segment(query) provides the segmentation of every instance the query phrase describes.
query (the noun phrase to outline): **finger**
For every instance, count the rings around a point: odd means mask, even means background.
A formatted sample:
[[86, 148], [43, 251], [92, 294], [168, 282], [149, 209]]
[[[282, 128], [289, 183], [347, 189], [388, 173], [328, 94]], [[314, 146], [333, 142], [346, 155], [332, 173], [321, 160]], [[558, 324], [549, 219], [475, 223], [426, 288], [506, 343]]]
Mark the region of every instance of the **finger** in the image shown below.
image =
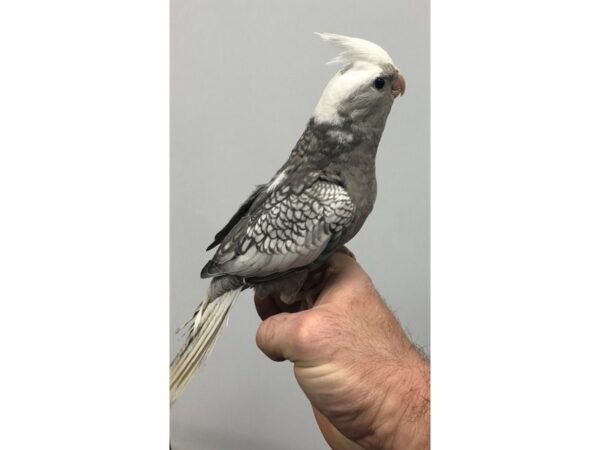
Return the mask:
[[303, 292], [317, 289], [321, 289], [323, 285], [326, 273], [327, 263], [319, 268], [310, 272], [307, 276], [301, 290]]
[[326, 263], [317, 269], [310, 272], [307, 277], [302, 287], [302, 292], [308, 299], [308, 304], [313, 305], [323, 289], [328, 282], [327, 278], [330, 277], [334, 273], [342, 269], [345, 264], [351, 264], [351, 262], [346, 258], [339, 256], [341, 255], [352, 258], [355, 262], [355, 256], [345, 247], [341, 247], [330, 257]]
[[372, 289], [372, 283], [368, 275], [356, 261], [355, 259], [343, 252], [335, 252], [329, 259], [327, 264], [324, 284], [316, 303], [323, 304], [340, 301], [350, 296], [362, 295]]
[[282, 312], [276, 303], [270, 295], [264, 298], [259, 296], [255, 294], [254, 299], [255, 306], [258, 314], [262, 320], [265, 320], [273, 315], [277, 314]]
[[347, 246], [343, 246], [338, 249], [335, 251], [343, 253], [349, 256], [355, 260], [356, 260], [356, 257], [353, 252], [346, 247]]
[[287, 303], [282, 300], [276, 295], [275, 294], [274, 299], [274, 300], [280, 311], [285, 312], [291, 313], [298, 312], [300, 309], [300, 302], [296, 301], [293, 303]]
[[256, 339], [257, 346], [270, 358], [275, 361], [293, 360], [293, 347], [298, 328], [297, 323], [303, 313], [286, 313], [284, 312], [270, 317], [263, 321], [257, 330]]

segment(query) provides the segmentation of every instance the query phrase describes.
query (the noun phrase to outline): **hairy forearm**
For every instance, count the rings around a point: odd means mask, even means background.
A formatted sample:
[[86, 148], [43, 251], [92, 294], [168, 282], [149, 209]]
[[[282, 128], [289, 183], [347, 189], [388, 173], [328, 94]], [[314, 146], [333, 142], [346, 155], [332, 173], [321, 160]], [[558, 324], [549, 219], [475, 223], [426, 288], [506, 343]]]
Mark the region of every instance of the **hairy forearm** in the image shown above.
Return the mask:
[[398, 325], [402, 339], [395, 340], [394, 355], [378, 346], [378, 350], [368, 351], [368, 360], [360, 356], [361, 350], [357, 349], [353, 363], [331, 370], [330, 365], [316, 367], [306, 370], [297, 365], [297, 373], [302, 372], [302, 386], [309, 392], [314, 393], [313, 380], [319, 385], [319, 389], [331, 394], [335, 401], [326, 401], [313, 395], [317, 421], [327, 441], [333, 450], [373, 449], [382, 450], [420, 450], [429, 448], [429, 433], [430, 427], [429, 410], [430, 388], [429, 362], [406, 338]]
[[396, 391], [392, 393], [386, 402], [391, 412], [396, 407], [396, 418], [392, 423], [393, 429], [389, 435], [390, 439], [384, 448], [396, 450], [420, 450], [429, 448], [430, 438], [430, 381], [429, 362], [422, 357], [417, 350], [413, 348], [412, 363], [399, 374]]
[[380, 367], [374, 367], [373, 370], [379, 372], [378, 380], [380, 384], [374, 386], [374, 390], [378, 392], [379, 402], [373, 421], [373, 433], [358, 442], [366, 449], [401, 450], [423, 450], [429, 448], [430, 422], [430, 381], [429, 362], [405, 337], [405, 347], [400, 357], [390, 365], [384, 364]]

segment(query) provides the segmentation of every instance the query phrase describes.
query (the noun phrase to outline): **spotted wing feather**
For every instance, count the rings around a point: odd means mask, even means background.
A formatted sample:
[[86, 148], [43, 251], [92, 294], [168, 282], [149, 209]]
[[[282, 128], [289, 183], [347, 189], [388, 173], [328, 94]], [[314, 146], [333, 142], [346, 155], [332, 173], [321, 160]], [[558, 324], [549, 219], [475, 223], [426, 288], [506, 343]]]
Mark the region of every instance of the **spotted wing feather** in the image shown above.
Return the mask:
[[265, 277], [307, 266], [317, 260], [325, 250], [331, 250], [332, 241], [338, 243], [344, 231], [350, 227], [355, 213], [355, 206], [344, 188], [338, 184], [327, 181], [317, 180], [308, 187], [303, 189], [286, 185], [268, 194], [260, 206], [250, 214], [242, 218], [223, 240], [214, 257], [203, 270], [202, 276], [207, 277], [227, 274], [256, 278]]
[[213, 242], [208, 246], [206, 250], [210, 250], [220, 244], [230, 231], [251, 208], [256, 199], [260, 196], [266, 185], [260, 185], [256, 187], [256, 188], [245, 202], [240, 206], [238, 210], [224, 227], [216, 234]]

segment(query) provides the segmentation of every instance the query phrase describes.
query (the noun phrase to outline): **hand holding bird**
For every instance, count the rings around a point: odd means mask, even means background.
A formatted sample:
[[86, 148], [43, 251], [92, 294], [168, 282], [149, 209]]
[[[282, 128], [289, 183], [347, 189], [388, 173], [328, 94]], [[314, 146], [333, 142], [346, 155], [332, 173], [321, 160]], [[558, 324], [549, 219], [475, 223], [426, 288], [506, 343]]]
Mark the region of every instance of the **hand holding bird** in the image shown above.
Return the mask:
[[321, 432], [332, 449], [426, 449], [429, 444], [429, 363], [413, 345], [405, 334], [396, 318], [378, 294], [369, 276], [345, 248], [335, 252], [322, 267], [310, 274], [302, 290], [316, 293], [314, 308], [297, 312], [285, 312], [298, 306], [284, 304], [274, 292], [267, 297], [255, 296], [256, 308], [263, 321], [256, 335], [257, 346], [274, 361], [288, 360], [293, 362], [295, 378], [310, 401]]

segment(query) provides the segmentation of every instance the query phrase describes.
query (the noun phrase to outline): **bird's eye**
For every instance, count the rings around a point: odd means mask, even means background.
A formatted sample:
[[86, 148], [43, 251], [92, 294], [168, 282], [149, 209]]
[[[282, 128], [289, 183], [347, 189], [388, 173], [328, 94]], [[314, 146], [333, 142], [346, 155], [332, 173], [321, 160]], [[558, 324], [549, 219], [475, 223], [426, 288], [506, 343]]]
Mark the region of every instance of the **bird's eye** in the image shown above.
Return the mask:
[[373, 85], [377, 90], [382, 90], [385, 85], [385, 79], [380, 77], [379, 77], [374, 80]]

